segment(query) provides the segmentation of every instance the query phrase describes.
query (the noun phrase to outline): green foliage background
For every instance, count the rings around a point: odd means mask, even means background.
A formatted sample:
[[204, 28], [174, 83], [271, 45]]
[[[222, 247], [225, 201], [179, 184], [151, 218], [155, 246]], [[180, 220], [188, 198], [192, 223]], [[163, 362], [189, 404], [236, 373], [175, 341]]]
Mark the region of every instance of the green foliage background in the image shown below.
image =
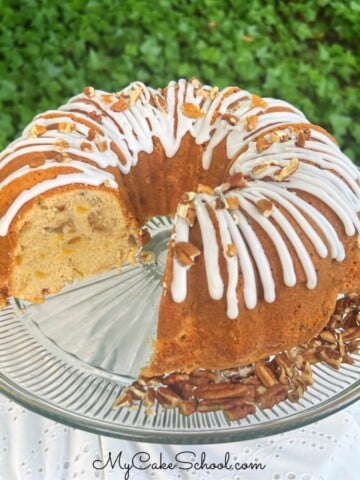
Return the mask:
[[359, 47], [360, 1], [318, 0], [289, 1], [231, 0], [125, 0], [121, 1], [109, 0], [3, 0], [0, 4], [0, 149], [18, 134], [35, 114], [43, 110], [56, 107], [88, 84], [110, 91], [116, 91], [134, 80], [140, 80], [154, 87], [163, 86], [173, 78], [197, 76], [201, 81], [221, 87], [233, 84], [262, 95], [280, 97], [293, 103], [304, 111], [309, 119], [324, 126], [334, 134], [347, 154], [356, 161], [360, 159], [360, 120], [359, 94], [360, 74]]

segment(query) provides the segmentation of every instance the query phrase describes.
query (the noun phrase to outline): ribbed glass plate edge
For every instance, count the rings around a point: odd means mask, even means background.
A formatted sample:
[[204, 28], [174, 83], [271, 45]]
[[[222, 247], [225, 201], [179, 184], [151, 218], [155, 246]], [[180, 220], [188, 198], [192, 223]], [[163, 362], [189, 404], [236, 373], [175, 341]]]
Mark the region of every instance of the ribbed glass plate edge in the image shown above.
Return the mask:
[[80, 429], [96, 434], [132, 441], [161, 444], [206, 444], [235, 442], [264, 437], [274, 435], [303, 427], [332, 415], [356, 402], [360, 399], [360, 381], [336, 395], [312, 407], [285, 417], [260, 423], [256, 425], [230, 425], [225, 429], [214, 428], [213, 430], [194, 432], [179, 429], [175, 430], [169, 429], [165, 431], [160, 431], [156, 428], [150, 429], [144, 429], [104, 422], [96, 419], [83, 416], [75, 412], [67, 411], [36, 396], [20, 388], [0, 373], [0, 391], [9, 398], [35, 413], [73, 428]]
[[[185, 418], [176, 410], [168, 410], [157, 405], [153, 416], [142, 405], [133, 411], [123, 408], [112, 410], [112, 404], [122, 390], [134, 379], [149, 353], [150, 339], [154, 332], [161, 289], [161, 272], [164, 262], [164, 251], [171, 226], [171, 219], [162, 217], [153, 219], [148, 224], [151, 235], [150, 250], [154, 252], [157, 259], [156, 265], [148, 266], [125, 267], [121, 273], [113, 272], [68, 288], [62, 293], [53, 297], [42, 306], [30, 306], [13, 299], [8, 307], [0, 312], [0, 392], [27, 408], [39, 414], [72, 427], [103, 435], [134, 441], [175, 444], [199, 444], [224, 443], [268, 436], [304, 426], [334, 413], [348, 406], [360, 398], [360, 355], [354, 355], [354, 365], [343, 365], [337, 371], [323, 364], [313, 366], [315, 382], [298, 403], [283, 402], [268, 410], [258, 409], [256, 413], [240, 421], [229, 423], [221, 412], [197, 414]], [[133, 338], [136, 331], [136, 345], [130, 345], [129, 338]], [[122, 332], [117, 337], [113, 332]], [[74, 324], [72, 314], [77, 318]], [[126, 301], [122, 311], [124, 297]]]

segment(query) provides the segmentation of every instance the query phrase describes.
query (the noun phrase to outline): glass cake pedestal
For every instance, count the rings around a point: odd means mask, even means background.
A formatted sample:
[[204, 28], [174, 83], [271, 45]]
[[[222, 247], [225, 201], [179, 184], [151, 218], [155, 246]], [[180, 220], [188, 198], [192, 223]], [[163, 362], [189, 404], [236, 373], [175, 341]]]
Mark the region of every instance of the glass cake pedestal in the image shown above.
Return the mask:
[[42, 415], [76, 428], [103, 435], [137, 441], [178, 444], [222, 443], [266, 436], [301, 427], [338, 411], [360, 398], [360, 355], [354, 355], [354, 365], [343, 364], [338, 371], [319, 363], [313, 367], [315, 381], [298, 403], [283, 402], [268, 410], [260, 410], [240, 421], [229, 422], [221, 412], [199, 413], [184, 418], [177, 410], [168, 410], [157, 404], [152, 415], [141, 405], [137, 409], [111, 408], [124, 387], [132, 383], [149, 358], [156, 331], [156, 324], [162, 289], [162, 279], [166, 258], [166, 246], [173, 226], [169, 217], [155, 217], [146, 225], [152, 237], [144, 249], [154, 254], [155, 261], [151, 264], [138, 263], [134, 266], [125, 266], [121, 272], [115, 271], [67, 287], [62, 293], [48, 297], [44, 304], [32, 305], [13, 298], [8, 307], [0, 312], [0, 391], [17, 402]]

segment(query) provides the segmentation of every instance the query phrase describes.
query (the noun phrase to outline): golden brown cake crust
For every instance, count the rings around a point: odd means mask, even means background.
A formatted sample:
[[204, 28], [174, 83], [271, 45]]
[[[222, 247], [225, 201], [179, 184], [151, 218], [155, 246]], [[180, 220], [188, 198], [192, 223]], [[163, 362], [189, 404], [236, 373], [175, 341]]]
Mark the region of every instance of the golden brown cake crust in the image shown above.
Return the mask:
[[[174, 234], [170, 246], [164, 281], [165, 287], [160, 309], [154, 358], [144, 372], [150, 375], [173, 371], [188, 371], [198, 368], [226, 368], [251, 362], [303, 342], [317, 334], [327, 322], [339, 294], [359, 289], [359, 172], [338, 148], [333, 138], [325, 130], [308, 122], [301, 112], [282, 100], [265, 99], [233, 86], [220, 90], [193, 80], [172, 82], [165, 89], [153, 90], [136, 81], [121, 92], [111, 94], [88, 87], [59, 110], [41, 114], [28, 126], [20, 139], [6, 149], [0, 159], [0, 307], [4, 305], [9, 294], [40, 303], [47, 293], [55, 293], [72, 280], [107, 270], [130, 260], [141, 243], [139, 229], [149, 217], [155, 215], [176, 215]], [[179, 243], [190, 244], [194, 255], [185, 255], [185, 264], [179, 260]], [[239, 259], [236, 272], [230, 258]], [[90, 251], [95, 268], [86, 267], [90, 263]], [[84, 262], [80, 251], [89, 253]], [[216, 286], [208, 286], [215, 277]], [[50, 268], [54, 257], [56, 268]]]
[[[176, 304], [172, 301], [168, 287], [163, 294], [158, 323], [158, 330], [152, 362], [141, 371], [146, 377], [176, 371], [189, 372], [198, 368], [221, 369], [247, 365], [254, 361], [288, 349], [316, 336], [327, 323], [334, 309], [339, 292], [353, 292], [359, 289], [359, 275], [360, 253], [355, 239], [351, 238], [346, 240], [347, 262], [335, 262], [328, 258], [317, 263], [317, 270], [320, 288], [309, 290], [303, 281], [290, 288], [280, 284], [275, 302], [269, 304], [262, 299], [255, 308], [249, 311], [241, 302], [239, 318], [232, 320], [226, 316], [226, 300], [215, 301], [209, 298], [204, 271], [203, 259], [199, 256], [188, 274], [188, 295], [184, 303]], [[191, 241], [201, 249], [200, 237], [195, 231]], [[171, 268], [167, 268], [167, 274], [164, 281], [167, 286], [171, 284]], [[243, 286], [240, 279], [238, 287], [239, 295]], [[172, 263], [172, 255], [167, 262]], [[275, 269], [277, 262], [272, 262]]]

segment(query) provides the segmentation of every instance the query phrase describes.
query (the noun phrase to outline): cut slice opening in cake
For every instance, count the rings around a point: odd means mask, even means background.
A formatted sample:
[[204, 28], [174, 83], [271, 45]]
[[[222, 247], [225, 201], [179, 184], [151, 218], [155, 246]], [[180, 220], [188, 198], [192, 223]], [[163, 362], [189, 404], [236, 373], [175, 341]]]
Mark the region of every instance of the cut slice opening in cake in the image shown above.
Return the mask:
[[26, 299], [36, 303], [44, 300], [46, 294], [60, 292], [66, 285], [78, 280], [105, 272], [115, 267], [120, 269], [124, 263], [133, 263], [135, 255], [139, 248], [139, 239], [138, 230], [130, 216], [124, 212], [115, 193], [106, 189], [99, 190], [84, 187], [76, 189], [70, 188], [55, 194], [39, 197], [23, 211], [16, 224], [16, 231], [11, 240], [14, 244], [13, 251], [13, 266], [8, 289], [21, 299]]

